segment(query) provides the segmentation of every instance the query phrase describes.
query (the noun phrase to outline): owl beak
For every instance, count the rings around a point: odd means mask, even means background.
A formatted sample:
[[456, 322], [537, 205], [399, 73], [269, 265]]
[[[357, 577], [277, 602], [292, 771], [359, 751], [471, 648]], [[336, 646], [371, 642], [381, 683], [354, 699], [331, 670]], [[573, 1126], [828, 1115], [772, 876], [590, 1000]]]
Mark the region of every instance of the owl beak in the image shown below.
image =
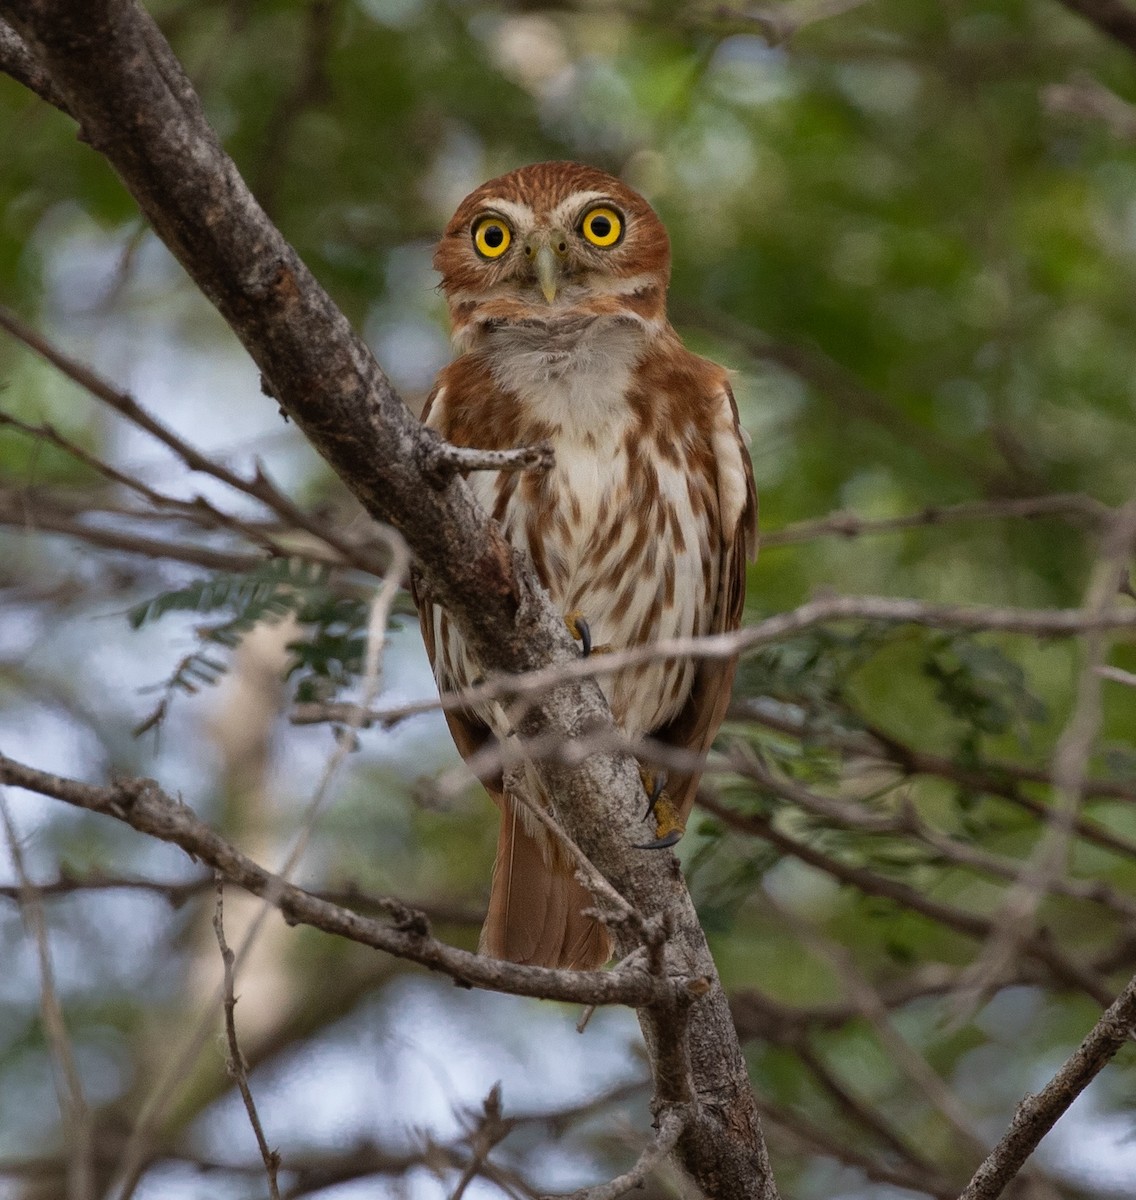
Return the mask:
[[527, 242], [525, 247], [526, 255], [532, 260], [534, 272], [542, 293], [547, 302], [551, 305], [555, 299], [562, 274], [562, 256], [557, 247], [565, 244], [560, 234], [552, 235], [538, 235]]

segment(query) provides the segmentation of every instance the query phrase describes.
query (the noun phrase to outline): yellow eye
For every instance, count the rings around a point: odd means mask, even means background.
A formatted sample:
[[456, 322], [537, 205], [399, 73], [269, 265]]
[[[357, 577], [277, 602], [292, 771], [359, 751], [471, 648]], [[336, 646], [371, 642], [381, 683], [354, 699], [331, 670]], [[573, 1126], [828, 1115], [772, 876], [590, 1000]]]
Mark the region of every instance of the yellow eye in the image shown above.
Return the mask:
[[590, 210], [583, 219], [581, 229], [584, 238], [593, 245], [600, 247], [610, 247], [620, 239], [623, 229], [622, 218], [613, 208], [601, 206]]
[[473, 235], [475, 247], [481, 256], [490, 259], [497, 258], [507, 250], [511, 241], [511, 233], [504, 221], [496, 217], [485, 217], [476, 224]]

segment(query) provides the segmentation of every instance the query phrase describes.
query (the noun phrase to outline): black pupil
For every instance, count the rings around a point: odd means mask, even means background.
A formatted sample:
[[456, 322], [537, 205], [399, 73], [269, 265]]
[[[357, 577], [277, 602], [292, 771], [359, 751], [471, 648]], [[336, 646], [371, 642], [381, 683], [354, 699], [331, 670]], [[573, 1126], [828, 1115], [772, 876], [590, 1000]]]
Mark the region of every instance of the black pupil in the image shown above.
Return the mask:
[[591, 230], [594, 236], [601, 239], [608, 237], [610, 235], [612, 228], [611, 220], [605, 216], [596, 214], [592, 217], [590, 223]]
[[491, 224], [485, 230], [483, 236], [484, 243], [490, 248], [495, 249], [502, 245], [504, 238], [504, 232], [502, 227], [496, 224]]

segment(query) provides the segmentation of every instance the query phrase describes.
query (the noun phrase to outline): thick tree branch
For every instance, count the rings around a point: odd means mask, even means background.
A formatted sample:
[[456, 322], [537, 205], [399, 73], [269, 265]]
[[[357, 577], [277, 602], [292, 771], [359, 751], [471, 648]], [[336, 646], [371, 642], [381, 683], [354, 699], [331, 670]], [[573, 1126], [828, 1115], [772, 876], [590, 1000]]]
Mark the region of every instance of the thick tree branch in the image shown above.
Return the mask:
[[14, 79], [52, 105], [67, 112], [65, 102], [48, 75], [39, 64], [23, 40], [9, 24], [0, 19], [0, 70]]

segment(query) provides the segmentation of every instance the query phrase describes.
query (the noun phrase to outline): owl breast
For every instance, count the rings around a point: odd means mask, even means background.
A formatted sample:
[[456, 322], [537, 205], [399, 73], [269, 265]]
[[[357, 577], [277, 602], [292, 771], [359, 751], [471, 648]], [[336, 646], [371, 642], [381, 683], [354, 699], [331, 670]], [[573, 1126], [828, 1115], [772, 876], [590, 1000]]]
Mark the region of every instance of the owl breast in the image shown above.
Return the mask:
[[[511, 543], [529, 553], [556, 606], [564, 613], [580, 613], [587, 619], [594, 645], [619, 650], [666, 638], [705, 634], [709, 629], [718, 587], [719, 554], [710, 532], [718, 527], [715, 495], [684, 469], [674, 446], [662, 445], [658, 414], [670, 405], [665, 378], [644, 386], [640, 361], [647, 350], [643, 331], [635, 322], [590, 319], [576, 327], [539, 322], [496, 330], [479, 350], [480, 380], [445, 380], [428, 420], [451, 440], [493, 447], [551, 441], [556, 465], [545, 473], [475, 473], [468, 481], [483, 505], [500, 523]], [[617, 724], [632, 737], [660, 728], [676, 715], [690, 691], [694, 669], [689, 661], [660, 662], [599, 677]], [[445, 687], [466, 686], [478, 673], [455, 628], [435, 609], [438, 681]], [[479, 421], [466, 430], [450, 387], [479, 386]], [[502, 712], [480, 714], [501, 736]]]

